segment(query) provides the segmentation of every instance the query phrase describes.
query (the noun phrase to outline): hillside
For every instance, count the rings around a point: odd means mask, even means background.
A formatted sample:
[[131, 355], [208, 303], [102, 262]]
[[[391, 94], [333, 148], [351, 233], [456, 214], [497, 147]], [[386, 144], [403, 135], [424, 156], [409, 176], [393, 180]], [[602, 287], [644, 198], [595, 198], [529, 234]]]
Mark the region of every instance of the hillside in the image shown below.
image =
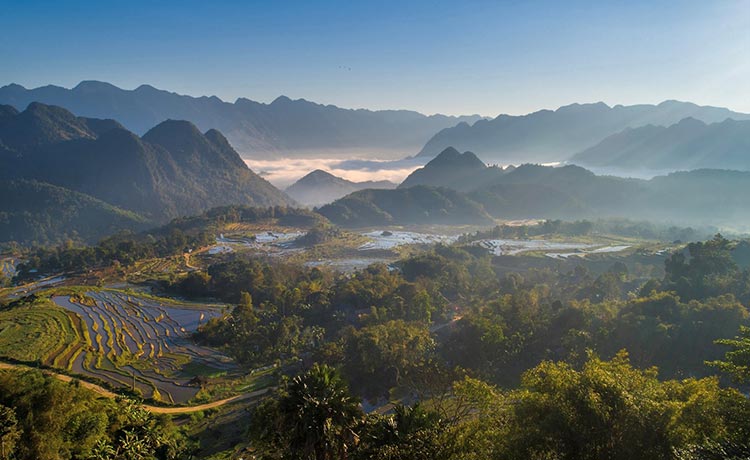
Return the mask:
[[343, 109], [332, 105], [323, 105], [301, 99], [295, 100], [282, 96], [268, 104], [240, 98], [233, 103], [223, 101], [216, 97], [189, 97], [143, 85], [133, 90], [125, 90], [105, 82], [85, 81], [71, 89], [51, 85], [32, 89], [13, 84], [0, 88], [0, 104], [10, 104], [20, 111], [33, 101], [66, 108], [74, 113], [87, 117], [116, 119], [131, 131], [142, 134], [155, 125], [169, 119], [189, 120], [202, 130], [217, 129], [224, 133], [236, 149], [255, 158], [272, 157], [282, 153], [284, 157], [313, 155], [350, 154], [355, 151], [379, 154], [381, 158], [398, 158], [418, 151], [431, 136], [442, 129], [464, 122], [475, 122], [480, 116], [457, 117], [440, 115], [427, 116], [416, 112], [403, 110], [383, 110], [379, 111]]
[[21, 180], [1, 180], [0, 185], [0, 194], [3, 198], [0, 202], [0, 244], [13, 241], [23, 244], [46, 244], [63, 242], [69, 239], [91, 242], [122, 229], [138, 230], [146, 226], [146, 220], [131, 212], [124, 211], [87, 195], [44, 183]]
[[390, 190], [364, 190], [356, 192], [320, 208], [318, 212], [336, 224], [349, 227], [358, 227], [395, 224], [399, 225], [416, 224], [489, 224], [493, 221], [480, 206], [460, 193], [449, 189], [420, 186], [410, 188]]
[[315, 170], [306, 175], [284, 190], [290, 197], [300, 203], [310, 206], [317, 206], [329, 203], [337, 199], [359, 190], [368, 189], [393, 189], [397, 185], [387, 180], [379, 181], [354, 182], [333, 175], [323, 170]]
[[750, 170], [750, 121], [727, 120], [720, 123], [707, 124], [692, 118], [686, 118], [675, 124], [668, 127], [650, 125], [638, 128], [628, 129], [608, 137], [596, 145], [572, 157], [569, 162], [590, 167], [602, 167], [625, 171], [652, 170], [684, 170], [707, 168]]
[[211, 207], [234, 204], [264, 206], [293, 204], [292, 200], [248, 168], [219, 132], [211, 130], [203, 134], [190, 122], [168, 120], [153, 128], [141, 138], [113, 122], [79, 118], [60, 108], [36, 103], [29, 106], [24, 112], [0, 119], [0, 142], [9, 147], [6, 152], [0, 152], [0, 178], [11, 179], [23, 178], [46, 182], [87, 194], [111, 204], [143, 215], [158, 223], [177, 216], [195, 214]]
[[398, 188], [406, 188], [418, 185], [427, 185], [437, 187], [445, 187], [460, 191], [466, 191], [476, 188], [482, 184], [493, 182], [496, 178], [510, 170], [497, 167], [488, 167], [475, 155], [471, 152], [459, 153], [454, 147], [448, 147], [423, 167], [414, 171], [400, 184]]
[[749, 120], [750, 115], [735, 112], [722, 108], [699, 106], [688, 102], [666, 101], [657, 105], [609, 106], [603, 103], [589, 104], [573, 104], [554, 110], [544, 110], [521, 116], [501, 115], [491, 120], [479, 120], [473, 124], [465, 123], [440, 131], [428, 141], [418, 156], [433, 157], [451, 145], [461, 151], [470, 150], [488, 163], [513, 164], [532, 162], [548, 163], [567, 160], [573, 155], [597, 144], [607, 137], [629, 128], [634, 128], [648, 125], [669, 126], [689, 117], [708, 123], [721, 122], [728, 118], [739, 120]]

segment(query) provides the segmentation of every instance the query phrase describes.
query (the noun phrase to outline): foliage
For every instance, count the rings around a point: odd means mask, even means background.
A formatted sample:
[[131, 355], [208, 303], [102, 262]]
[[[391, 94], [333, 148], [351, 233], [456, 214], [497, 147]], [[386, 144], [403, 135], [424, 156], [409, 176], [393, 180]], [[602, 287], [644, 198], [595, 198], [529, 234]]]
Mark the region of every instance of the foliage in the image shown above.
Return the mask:
[[426, 410], [418, 403], [412, 406], [406, 406], [399, 404], [394, 407], [393, 413], [385, 416], [371, 414], [360, 429], [360, 441], [353, 457], [357, 459], [388, 460], [439, 460], [448, 459], [450, 454], [450, 444], [443, 434], [446, 424], [441, 420], [436, 412]]
[[745, 303], [750, 301], [750, 272], [741, 270], [732, 257], [731, 251], [734, 244], [721, 235], [717, 234], [714, 238], [705, 242], [690, 243], [687, 247], [687, 252], [678, 252], [672, 255], [665, 263], [666, 275], [664, 281], [664, 289], [676, 291], [682, 299], [702, 299], [730, 293]]
[[0, 405], [0, 459], [6, 460], [14, 457], [14, 453], [17, 441], [19, 440], [23, 432], [18, 426], [18, 423], [14, 409], [6, 406]]
[[278, 399], [270, 400], [256, 410], [252, 424], [252, 437], [257, 444], [257, 450], [262, 458], [293, 458], [303, 460], [328, 460], [346, 458], [346, 453], [353, 447], [356, 437], [354, 431], [362, 416], [361, 410], [355, 400], [349, 395], [347, 385], [333, 368], [323, 365], [315, 365], [305, 374], [295, 377], [280, 393]]
[[65, 383], [36, 371], [14, 372], [0, 372], [0, 404], [12, 408], [15, 412], [19, 429], [25, 434], [16, 443], [16, 458], [20, 460], [53, 460], [75, 458], [91, 458], [113, 460], [126, 459], [163, 460], [180, 458], [181, 447], [185, 445], [166, 419], [156, 418], [131, 401], [100, 399], [92, 391], [79, 387], [75, 382]]
[[[513, 403], [508, 424], [514, 428], [507, 431], [505, 439], [507, 458], [618, 459], [640, 458], [669, 459], [675, 447], [708, 439], [721, 439], [727, 428], [720, 412], [720, 390], [716, 379], [659, 382], [655, 369], [639, 370], [630, 366], [625, 353], [620, 353], [611, 361], [602, 361], [592, 356], [580, 372], [566, 364], [545, 362], [524, 375], [520, 388], [508, 396]], [[739, 393], [734, 392], [732, 399], [735, 404], [747, 404]]]
[[723, 360], [715, 360], [708, 363], [710, 365], [728, 374], [737, 382], [742, 383], [746, 383], [750, 382], [750, 327], [744, 326], [740, 326], [739, 334], [732, 339], [725, 339], [717, 340], [716, 343], [731, 348], [725, 354]]
[[350, 329], [344, 333], [343, 356], [343, 369], [345, 374], [363, 396], [374, 398], [387, 395], [389, 389], [400, 386], [402, 381], [411, 372], [426, 362], [434, 346], [434, 342], [426, 328], [396, 320], [376, 325], [364, 327], [358, 330]]

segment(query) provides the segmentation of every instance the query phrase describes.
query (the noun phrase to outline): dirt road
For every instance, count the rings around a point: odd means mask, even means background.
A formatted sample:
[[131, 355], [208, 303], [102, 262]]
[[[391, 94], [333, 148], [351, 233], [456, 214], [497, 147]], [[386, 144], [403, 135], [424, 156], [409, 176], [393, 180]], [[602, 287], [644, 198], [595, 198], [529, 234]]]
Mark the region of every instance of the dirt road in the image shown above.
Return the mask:
[[[165, 414], [176, 415], [190, 413], [219, 407], [228, 404], [242, 401], [254, 398], [267, 393], [271, 389], [263, 389], [200, 405], [180, 407], [167, 407], [142, 404], [145, 409], [155, 414]], [[83, 380], [78, 380], [81, 386], [94, 392], [102, 396], [114, 399], [117, 395], [111, 391], [103, 387]], [[64, 382], [70, 382], [74, 380], [73, 377], [48, 370], [40, 370], [45, 374]], [[18, 364], [13, 364], [0, 362], [0, 369], [31, 370], [35, 368]]]

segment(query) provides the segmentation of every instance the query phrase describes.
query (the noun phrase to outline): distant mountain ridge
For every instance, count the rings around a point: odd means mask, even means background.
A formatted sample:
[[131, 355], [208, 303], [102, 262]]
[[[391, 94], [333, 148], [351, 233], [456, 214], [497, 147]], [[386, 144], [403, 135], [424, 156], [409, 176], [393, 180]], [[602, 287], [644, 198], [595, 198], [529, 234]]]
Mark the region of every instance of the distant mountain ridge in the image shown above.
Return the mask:
[[750, 170], [750, 121], [738, 121], [729, 119], [718, 123], [707, 124], [693, 118], [686, 118], [675, 124], [668, 127], [649, 125], [638, 128], [628, 129], [608, 137], [597, 144], [572, 157], [569, 161], [583, 166], [608, 168], [624, 171], [651, 170], [687, 170], [707, 168]]
[[368, 189], [391, 189], [396, 188], [397, 184], [385, 180], [381, 181], [374, 181], [354, 182], [333, 175], [323, 170], [314, 170], [303, 177], [284, 190], [293, 199], [303, 204], [311, 206], [317, 206], [329, 203], [337, 199], [359, 190]]
[[217, 129], [224, 133], [236, 149], [252, 157], [297, 156], [351, 154], [358, 151], [378, 152], [382, 158], [399, 158], [418, 151], [431, 136], [442, 129], [463, 122], [473, 122], [481, 118], [477, 115], [456, 117], [441, 115], [428, 116], [408, 110], [386, 110], [344, 109], [331, 105], [322, 105], [301, 99], [294, 100], [281, 96], [268, 105], [240, 97], [233, 103], [223, 101], [217, 97], [191, 97], [157, 89], [148, 85], [142, 85], [133, 90], [125, 90], [105, 82], [85, 81], [70, 89], [52, 85], [31, 89], [12, 83], [0, 89], [0, 104], [8, 104], [21, 111], [33, 101], [63, 107], [76, 114], [87, 117], [116, 119], [131, 131], [142, 134], [155, 125], [169, 119], [189, 120], [202, 130]]
[[[582, 167], [571, 165], [559, 167], [526, 164], [515, 168], [504, 169], [496, 167], [475, 168], [473, 173], [460, 174], [461, 180], [454, 182], [456, 188], [445, 188], [446, 175], [422, 174], [419, 185], [408, 187], [405, 181], [397, 190], [383, 190], [372, 193], [356, 192], [321, 208], [320, 212], [331, 221], [348, 226], [380, 225], [397, 222], [401, 217], [410, 223], [431, 224], [451, 222], [459, 216], [472, 224], [481, 221], [481, 215], [499, 219], [594, 219], [606, 217], [640, 219], [683, 225], [704, 225], [708, 223], [735, 228], [750, 228], [750, 215], [746, 197], [750, 192], [750, 172], [704, 169], [659, 176], [647, 180], [597, 175]], [[447, 156], [456, 158], [457, 152], [448, 151]], [[430, 199], [414, 199], [415, 194]], [[467, 214], [459, 214], [458, 209], [465, 209]], [[428, 170], [436, 168], [434, 164], [423, 169]]]
[[[249, 169], [223, 136], [215, 129], [202, 134], [191, 122], [170, 120], [160, 123], [140, 138], [112, 120], [100, 120], [77, 117], [64, 109], [33, 102], [22, 113], [5, 106], [0, 108], [0, 160], [0, 180], [8, 181], [21, 179], [39, 184], [49, 184], [83, 194], [116, 208], [133, 212], [154, 223], [164, 222], [174, 217], [196, 214], [216, 206], [229, 205], [280, 206], [293, 205], [294, 201]], [[98, 206], [95, 202], [68, 194], [67, 202]], [[56, 188], [34, 186], [37, 191], [61, 195]], [[22, 215], [18, 207], [24, 203], [13, 203], [13, 211], [17, 217]], [[0, 213], [7, 211], [8, 203], [0, 206]], [[72, 209], [67, 215], [76, 215]], [[75, 225], [69, 231], [78, 231]]]
[[635, 128], [648, 125], [669, 126], [689, 117], [708, 123], [722, 122], [728, 118], [739, 120], [750, 120], [750, 115], [731, 111], [723, 108], [700, 106], [691, 103], [675, 101], [666, 101], [657, 105], [609, 106], [603, 103], [587, 104], [574, 104], [561, 107], [556, 110], [543, 110], [521, 116], [501, 115], [491, 120], [479, 120], [472, 124], [464, 123], [440, 131], [428, 141], [418, 155], [432, 158], [448, 147], [472, 151], [486, 162], [504, 164], [518, 164], [532, 162], [548, 163], [568, 160], [573, 155], [593, 146], [609, 136], [620, 132], [627, 128]]

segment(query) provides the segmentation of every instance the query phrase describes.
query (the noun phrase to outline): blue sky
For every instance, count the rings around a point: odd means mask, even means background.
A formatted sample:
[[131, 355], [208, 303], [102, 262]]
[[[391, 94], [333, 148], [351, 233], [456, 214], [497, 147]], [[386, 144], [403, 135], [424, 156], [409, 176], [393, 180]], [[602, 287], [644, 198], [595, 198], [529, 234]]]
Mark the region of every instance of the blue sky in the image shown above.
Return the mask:
[[15, 82], [30, 88], [51, 83], [71, 88], [81, 80], [103, 80], [130, 89], [143, 83], [189, 95], [216, 95], [227, 101], [242, 97], [268, 102], [280, 94], [353, 108], [407, 108], [429, 113], [515, 114], [577, 102], [603, 101], [612, 104], [655, 103], [667, 99], [681, 99], [750, 112], [750, 1], [604, 1], [594, 2], [532, 1], [268, 1], [68, 1], [0, 0], [0, 85]]

